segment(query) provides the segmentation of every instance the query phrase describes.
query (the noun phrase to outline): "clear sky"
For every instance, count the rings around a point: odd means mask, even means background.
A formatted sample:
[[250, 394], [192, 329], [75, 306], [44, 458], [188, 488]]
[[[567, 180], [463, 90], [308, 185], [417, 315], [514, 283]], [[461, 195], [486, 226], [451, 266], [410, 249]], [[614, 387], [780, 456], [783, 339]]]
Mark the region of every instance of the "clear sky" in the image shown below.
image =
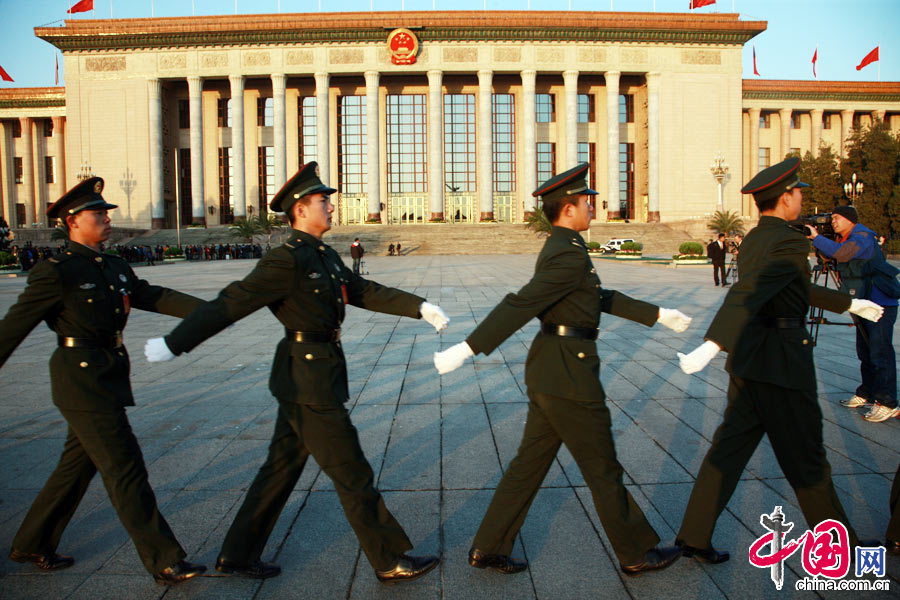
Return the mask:
[[[767, 30], [746, 44], [743, 53], [743, 77], [753, 79], [752, 48], [756, 47], [757, 63], [761, 78], [812, 80], [812, 55], [818, 46], [817, 74], [819, 80], [872, 81], [880, 81], [900, 81], [900, 0], [718, 0], [717, 4], [699, 9], [698, 13], [737, 11], [743, 20], [764, 20], [768, 22]], [[55, 48], [34, 36], [33, 27], [61, 23], [64, 18], [133, 18], [148, 17], [197, 15], [332, 11], [442, 10], [452, 7], [457, 10], [554, 10], [560, 9], [639, 12], [688, 12], [688, 0], [235, 0], [96, 0], [93, 14], [66, 15], [65, 11], [78, 0], [0, 0], [0, 64], [15, 81], [0, 83], [1, 88], [54, 85]], [[876, 45], [880, 46], [880, 61], [856, 72], [855, 66]], [[65, 83], [60, 59], [60, 86]]]

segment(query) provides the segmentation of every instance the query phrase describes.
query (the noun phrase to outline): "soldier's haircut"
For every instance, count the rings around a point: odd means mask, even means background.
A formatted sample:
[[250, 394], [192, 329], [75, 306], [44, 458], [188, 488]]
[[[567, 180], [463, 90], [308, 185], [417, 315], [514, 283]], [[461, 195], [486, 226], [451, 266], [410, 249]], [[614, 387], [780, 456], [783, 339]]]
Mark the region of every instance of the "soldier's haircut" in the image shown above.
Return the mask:
[[577, 205], [580, 194], [572, 195], [559, 195], [555, 197], [544, 200], [542, 205], [544, 214], [551, 224], [557, 221], [563, 209], [566, 204]]

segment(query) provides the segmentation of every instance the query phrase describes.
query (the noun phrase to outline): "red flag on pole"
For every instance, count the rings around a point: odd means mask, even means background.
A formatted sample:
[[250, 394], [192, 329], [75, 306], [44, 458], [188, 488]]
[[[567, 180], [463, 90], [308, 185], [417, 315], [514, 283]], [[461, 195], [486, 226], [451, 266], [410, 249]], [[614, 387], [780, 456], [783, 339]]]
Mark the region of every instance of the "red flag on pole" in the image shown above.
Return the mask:
[[93, 10], [94, 6], [93, 0], [80, 0], [75, 4], [71, 8], [67, 10], [67, 14], [74, 14], [82, 12], [87, 12]]
[[877, 46], [863, 58], [859, 65], [856, 66], [856, 70], [858, 71], [870, 64], [879, 60], [879, 46]]
[[689, 6], [690, 10], [717, 3], [716, 0], [690, 0], [690, 4]]
[[757, 68], [755, 46], [754, 44], [753, 49], [753, 74], [757, 76], [759, 76], [760, 75], [757, 69]]
[[817, 78], [816, 72], [817, 52], [817, 46], [812, 57], [812, 67], [814, 78]]
[[14, 81], [4, 69], [0, 65], [0, 80], [11, 82], [13, 82]]

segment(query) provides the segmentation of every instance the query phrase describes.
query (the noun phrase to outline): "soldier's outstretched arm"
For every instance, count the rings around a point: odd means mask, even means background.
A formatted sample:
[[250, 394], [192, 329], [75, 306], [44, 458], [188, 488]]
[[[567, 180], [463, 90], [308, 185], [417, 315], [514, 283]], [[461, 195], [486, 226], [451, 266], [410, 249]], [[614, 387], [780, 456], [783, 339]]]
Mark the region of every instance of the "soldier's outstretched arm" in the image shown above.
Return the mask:
[[62, 298], [60, 278], [55, 268], [50, 265], [48, 260], [35, 265], [30, 274], [27, 285], [14, 304], [0, 322], [0, 365], [1, 367], [23, 339], [60, 303]]
[[132, 270], [133, 281], [131, 303], [133, 307], [143, 310], [183, 318], [187, 316], [205, 301], [200, 298], [168, 288], [151, 284], [145, 280], [137, 277]]
[[343, 275], [348, 282], [348, 298], [349, 304], [372, 311], [414, 318], [420, 317], [435, 327], [437, 332], [446, 328], [449, 323], [449, 318], [439, 306], [429, 303], [423, 298], [396, 288], [385, 286], [373, 281], [363, 278], [342, 264]]

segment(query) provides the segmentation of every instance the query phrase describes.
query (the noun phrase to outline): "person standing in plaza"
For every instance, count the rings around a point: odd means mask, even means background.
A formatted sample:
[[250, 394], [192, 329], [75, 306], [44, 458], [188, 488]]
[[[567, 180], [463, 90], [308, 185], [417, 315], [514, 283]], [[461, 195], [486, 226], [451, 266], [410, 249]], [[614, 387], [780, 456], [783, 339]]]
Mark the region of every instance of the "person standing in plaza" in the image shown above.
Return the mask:
[[360, 275], [360, 263], [365, 252], [357, 236], [351, 246], [352, 270], [355, 275]]
[[725, 233], [719, 233], [716, 240], [708, 244], [707, 249], [707, 256], [712, 260], [714, 279], [714, 283], [716, 286], [720, 285], [720, 273], [721, 275], [721, 285], [726, 287], [727, 283], [725, 265], [726, 256]]
[[69, 426], [60, 461], [33, 503], [12, 543], [11, 560], [32, 563], [44, 570], [62, 569], [74, 564], [74, 558], [56, 553], [62, 535], [94, 475], [99, 471], [116, 512], [135, 545], [145, 567], [159, 584], [177, 584], [205, 571], [205, 567], [183, 561], [186, 554], [160, 512], [137, 441], [127, 419], [125, 407], [134, 405], [129, 379], [130, 363], [121, 337], [132, 307], [183, 318], [202, 303], [200, 299], [140, 280], [125, 260], [99, 251], [111, 232], [108, 210], [118, 208], [102, 199], [103, 179], [93, 176], [74, 187], [46, 210], [49, 219], [62, 218], [70, 238], [68, 250], [35, 266], [25, 289], [0, 324], [0, 366], [42, 319], [57, 334], [59, 346], [50, 358], [51, 396]]
[[811, 528], [827, 518], [846, 524], [852, 546], [860, 544], [836, 495], [823, 442], [822, 413], [818, 403], [812, 341], [805, 327], [809, 304], [835, 312], [849, 312], [876, 322], [883, 311], [877, 304], [810, 283], [809, 244], [804, 235], [787, 224], [800, 216], [803, 184], [797, 174], [801, 159], [793, 157], [759, 172], [740, 192], [753, 195], [761, 216], [758, 225], [745, 236], [738, 259], [741, 278], [729, 291], [705, 335], [705, 343], [689, 354], [678, 353], [681, 369], [688, 374], [702, 370], [722, 349], [729, 353], [725, 367], [730, 376], [724, 417], [703, 460], [675, 543], [683, 548], [684, 556], [718, 564], [729, 559], [729, 553], [717, 550], [711, 544], [716, 521], [731, 497], [746, 466], [763, 436], [767, 434], [781, 469], [794, 490], [807, 523]]
[[876, 322], [855, 318], [856, 330], [856, 349], [860, 364], [861, 382], [852, 398], [840, 402], [849, 409], [872, 404], [863, 417], [870, 422], [882, 422], [900, 415], [896, 395], [897, 390], [896, 359], [893, 344], [893, 331], [897, 316], [900, 285], [895, 277], [900, 271], [886, 261], [874, 231], [859, 223], [858, 213], [853, 206], [836, 206], [832, 212], [831, 222], [838, 241], [819, 234], [816, 228], [807, 225], [808, 237], [823, 255], [834, 259], [840, 278], [840, 289], [858, 298], [866, 298], [884, 308], [884, 315]]
[[266, 306], [285, 327], [285, 337], [278, 343], [268, 387], [278, 402], [278, 414], [268, 456], [252, 483], [224, 541], [215, 567], [219, 572], [253, 578], [268, 578], [280, 574], [280, 566], [260, 561], [265, 544], [310, 455], [333, 481], [347, 518], [380, 582], [387, 583], [414, 580], [437, 566], [438, 557], [406, 555], [413, 546], [374, 485], [374, 474], [362, 451], [356, 430], [344, 405], [349, 399], [346, 362], [339, 338], [347, 304], [378, 312], [424, 319], [440, 332], [449, 321], [441, 309], [420, 297], [361, 278], [344, 265], [338, 253], [322, 241], [322, 235], [330, 229], [333, 209], [329, 196], [336, 191], [321, 183], [316, 162], [304, 165], [272, 199], [271, 210], [288, 214], [293, 230], [289, 240], [264, 256], [248, 276], [225, 287], [216, 299], [201, 306], [164, 338], [149, 339], [144, 350], [149, 362], [168, 360], [191, 350], [232, 323]]
[[589, 164], [583, 163], [543, 183], [532, 195], [542, 197], [544, 213], [553, 227], [538, 257], [533, 277], [521, 290], [506, 296], [464, 341], [434, 356], [435, 365], [441, 375], [454, 370], [475, 353], [489, 354], [529, 320], [538, 316], [542, 326], [530, 349], [524, 369], [530, 404], [519, 451], [506, 469], [469, 551], [469, 565], [478, 568], [491, 568], [507, 575], [525, 570], [527, 562], [508, 556], [532, 502], [561, 445], [565, 443], [577, 463], [591, 491], [596, 509], [624, 573], [631, 575], [667, 567], [681, 556], [677, 547], [657, 548], [659, 538], [623, 484], [623, 470], [617, 459], [611, 428], [611, 418], [599, 376], [600, 363], [596, 346], [600, 313], [604, 312], [651, 326], [658, 322], [678, 332], [685, 331], [691, 319], [680, 312], [633, 299], [619, 292], [603, 289], [580, 233], [588, 228], [593, 215], [589, 196], [597, 194], [585, 182]]

